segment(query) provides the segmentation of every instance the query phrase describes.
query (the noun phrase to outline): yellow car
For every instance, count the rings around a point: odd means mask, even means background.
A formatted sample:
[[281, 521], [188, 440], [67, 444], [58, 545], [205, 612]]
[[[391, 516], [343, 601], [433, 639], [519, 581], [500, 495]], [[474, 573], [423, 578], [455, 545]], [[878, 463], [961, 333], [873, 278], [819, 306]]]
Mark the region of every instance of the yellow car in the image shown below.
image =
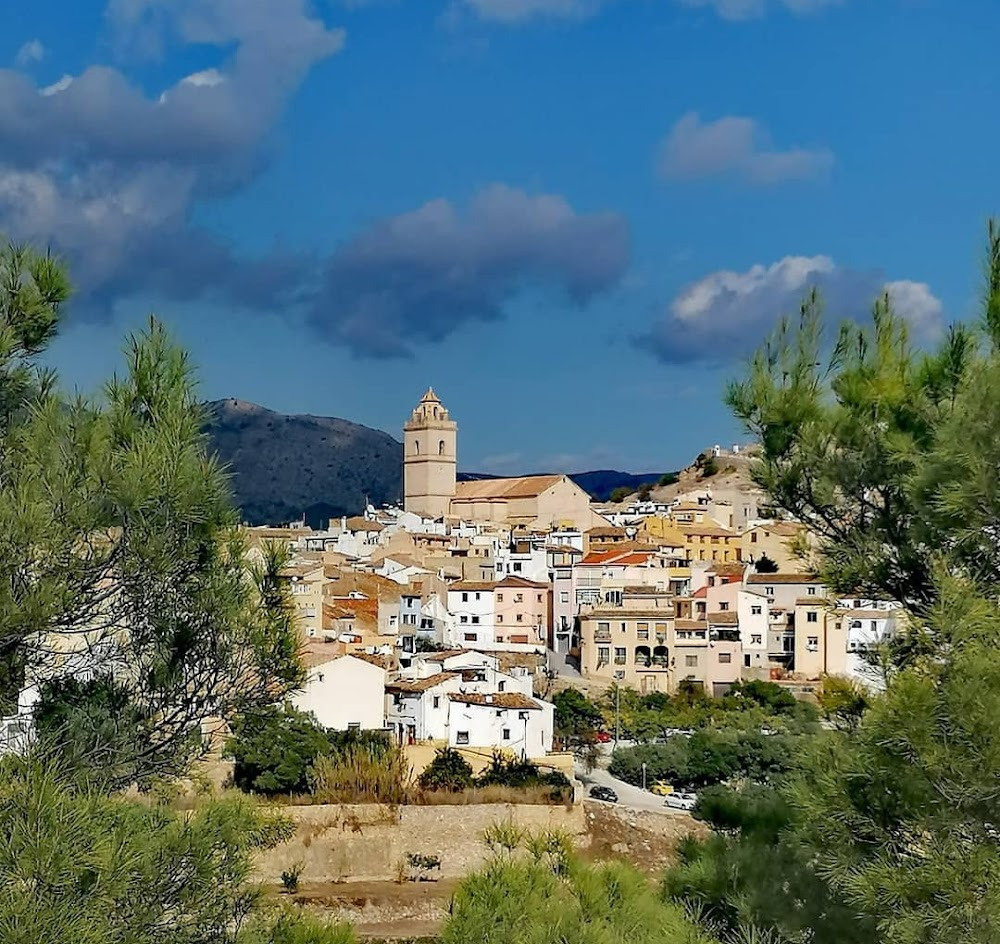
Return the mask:
[[666, 796], [674, 792], [674, 788], [669, 784], [662, 781], [655, 781], [649, 788], [652, 793], [659, 796]]

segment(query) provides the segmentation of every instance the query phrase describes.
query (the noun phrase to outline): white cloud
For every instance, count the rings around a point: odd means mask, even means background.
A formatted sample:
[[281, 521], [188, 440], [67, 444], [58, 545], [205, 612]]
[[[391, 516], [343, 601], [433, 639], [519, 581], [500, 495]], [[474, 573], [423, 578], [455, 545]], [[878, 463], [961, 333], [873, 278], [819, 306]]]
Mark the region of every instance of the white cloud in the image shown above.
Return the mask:
[[728, 361], [749, 353], [771, 332], [781, 317], [795, 312], [807, 292], [814, 286], [821, 290], [827, 313], [835, 324], [844, 319], [862, 320], [879, 294], [888, 290], [896, 312], [908, 322], [916, 340], [932, 339], [941, 331], [944, 309], [927, 284], [904, 280], [887, 282], [877, 271], [864, 271], [838, 266], [831, 257], [820, 255], [811, 257], [788, 256], [772, 264], [754, 266], [742, 272], [724, 270], [712, 273], [684, 288], [637, 343], [665, 361]]
[[807, 149], [798, 147], [782, 150], [774, 147], [767, 132], [753, 118], [729, 116], [704, 124], [697, 113], [690, 112], [677, 121], [662, 144], [658, 168], [661, 175], [669, 179], [688, 180], [716, 176], [731, 176], [758, 185], [768, 185], [790, 180], [812, 179], [827, 174], [835, 162], [832, 153], [825, 148]]
[[46, 97], [54, 95], [60, 92], [64, 91], [70, 87], [73, 81], [73, 77], [65, 73], [61, 78], [51, 85], [43, 87], [39, 89], [39, 94]]
[[14, 58], [15, 65], [21, 68], [27, 67], [34, 63], [41, 62], [45, 55], [45, 49], [42, 43], [37, 39], [32, 39], [21, 46]]
[[679, 0], [684, 6], [711, 9], [723, 19], [738, 21], [759, 18], [765, 15], [771, 9], [782, 8], [796, 15], [807, 15], [819, 12], [825, 8], [841, 4], [844, 0]]
[[[594, 16], [617, 0], [453, 0], [452, 12], [464, 10], [484, 20], [510, 25], [536, 20], [581, 20]], [[724, 19], [737, 21], [762, 17], [771, 9], [784, 9], [795, 15], [806, 15], [843, 2], [843, 0], [673, 0], [674, 3], [689, 7], [710, 9]], [[352, 7], [361, 5], [367, 0], [351, 0]]]

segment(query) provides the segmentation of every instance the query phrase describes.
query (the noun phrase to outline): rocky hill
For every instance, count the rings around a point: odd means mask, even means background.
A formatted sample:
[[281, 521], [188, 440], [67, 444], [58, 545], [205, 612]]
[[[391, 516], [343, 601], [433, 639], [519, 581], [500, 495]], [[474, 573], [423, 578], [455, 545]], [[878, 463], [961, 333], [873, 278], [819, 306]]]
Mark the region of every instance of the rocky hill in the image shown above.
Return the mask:
[[402, 445], [388, 434], [338, 418], [280, 414], [246, 401], [227, 399], [206, 404], [211, 418], [206, 429], [213, 449], [230, 468], [233, 478], [233, 490], [244, 519], [251, 524], [288, 522], [303, 517], [314, 526], [325, 525], [328, 518], [362, 511], [366, 498], [376, 505], [400, 499], [402, 492]]

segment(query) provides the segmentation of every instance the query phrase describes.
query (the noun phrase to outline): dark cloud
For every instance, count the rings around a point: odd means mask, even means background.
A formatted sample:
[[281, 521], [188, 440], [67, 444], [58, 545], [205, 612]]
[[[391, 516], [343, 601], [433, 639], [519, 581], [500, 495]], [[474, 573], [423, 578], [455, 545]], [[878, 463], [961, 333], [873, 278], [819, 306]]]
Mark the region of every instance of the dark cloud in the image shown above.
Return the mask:
[[380, 221], [341, 247], [326, 263], [320, 291], [310, 309], [309, 323], [325, 338], [367, 356], [386, 357], [409, 355], [415, 343], [440, 341], [468, 321], [491, 321], [501, 316], [502, 304], [523, 287], [538, 285], [563, 289], [577, 305], [617, 283], [627, 267], [629, 254], [628, 227], [622, 216], [613, 213], [577, 214], [562, 197], [550, 195], [533, 196], [500, 184], [479, 192], [463, 215], [447, 200], [434, 200], [414, 211]]
[[783, 315], [793, 314], [811, 287], [820, 288], [826, 309], [835, 320], [863, 317], [879, 294], [888, 289], [898, 313], [909, 321], [916, 339], [932, 338], [941, 330], [943, 307], [924, 282], [887, 281], [877, 272], [840, 268], [827, 256], [810, 257], [787, 257], [769, 266], [757, 265], [744, 272], [718, 271], [686, 287], [635, 343], [661, 360], [672, 363], [691, 362], [725, 363], [749, 354], [764, 340]]
[[[21, 73], [0, 69], [0, 229], [12, 237], [50, 244], [70, 261], [81, 302], [79, 309], [94, 314], [128, 291], [155, 290], [172, 299], [212, 295], [234, 303], [267, 307], [299, 290], [308, 261], [278, 253], [258, 259], [241, 260], [223, 242], [190, 222], [197, 201], [230, 193], [248, 184], [260, 168], [266, 137], [308, 70], [343, 47], [343, 34], [310, 14], [306, 0], [110, 0], [107, 19], [124, 46], [156, 54], [179, 43], [217, 47], [218, 65], [187, 77], [159, 94], [148, 95], [118, 70], [98, 65], [41, 89]], [[281, 286], [282, 277], [297, 280]]]

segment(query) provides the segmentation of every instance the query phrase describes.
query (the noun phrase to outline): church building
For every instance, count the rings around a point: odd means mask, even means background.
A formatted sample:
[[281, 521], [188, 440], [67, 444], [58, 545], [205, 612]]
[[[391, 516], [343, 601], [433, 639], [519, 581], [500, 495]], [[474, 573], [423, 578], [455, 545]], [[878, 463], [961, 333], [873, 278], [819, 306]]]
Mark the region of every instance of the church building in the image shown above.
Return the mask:
[[406, 511], [436, 519], [447, 518], [494, 523], [537, 530], [566, 527], [585, 531], [607, 522], [592, 509], [589, 495], [565, 475], [559, 474], [487, 479], [457, 482], [457, 425], [432, 389], [428, 389], [404, 426], [404, 491]]

